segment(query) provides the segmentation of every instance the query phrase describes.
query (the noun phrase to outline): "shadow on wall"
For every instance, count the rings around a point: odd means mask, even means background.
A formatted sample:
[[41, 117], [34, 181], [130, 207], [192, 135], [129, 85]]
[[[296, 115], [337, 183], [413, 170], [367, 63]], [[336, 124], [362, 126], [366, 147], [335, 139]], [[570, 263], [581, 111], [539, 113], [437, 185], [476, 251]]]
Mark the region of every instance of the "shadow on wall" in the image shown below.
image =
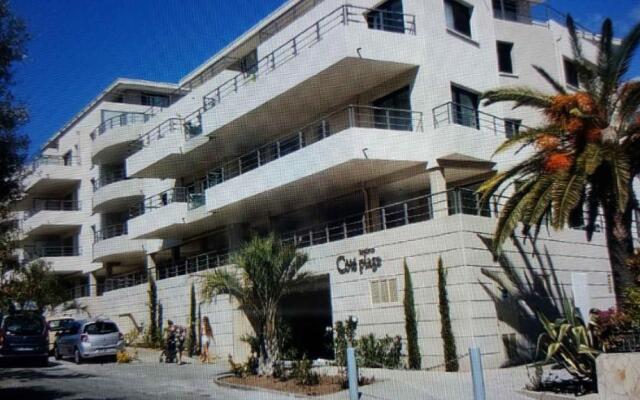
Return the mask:
[[492, 283], [480, 282], [484, 290], [490, 297], [494, 303], [498, 320], [510, 326], [524, 340], [510, 340], [503, 335], [503, 340], [506, 350], [508, 359], [502, 367], [522, 364], [535, 358], [535, 349], [538, 337], [542, 330], [542, 326], [539, 321], [538, 314], [542, 314], [551, 320], [561, 317], [562, 304], [566, 295], [559, 281], [552, 260], [545, 245], [544, 252], [540, 252], [534, 240], [529, 240], [531, 249], [527, 251], [524, 247], [524, 242], [512, 236], [512, 242], [516, 250], [508, 253], [504, 251], [498, 254], [493, 251], [491, 246], [492, 238], [479, 234], [478, 236], [485, 246], [493, 255], [499, 267], [493, 268], [481, 268], [482, 273], [496, 284], [499, 288], [498, 293]]

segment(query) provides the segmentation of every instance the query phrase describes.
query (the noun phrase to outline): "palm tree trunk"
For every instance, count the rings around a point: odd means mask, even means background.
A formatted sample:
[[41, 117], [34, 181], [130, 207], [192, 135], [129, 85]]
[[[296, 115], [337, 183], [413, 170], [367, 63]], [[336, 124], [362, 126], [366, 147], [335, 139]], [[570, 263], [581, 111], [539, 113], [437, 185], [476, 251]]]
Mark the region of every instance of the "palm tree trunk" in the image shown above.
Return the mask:
[[262, 375], [273, 376], [273, 368], [274, 362], [278, 361], [279, 357], [279, 351], [277, 343], [276, 316], [276, 310], [268, 313], [267, 319], [264, 328], [263, 343], [261, 351], [262, 352], [260, 360], [259, 373]]
[[604, 211], [606, 239], [616, 298], [617, 307], [620, 308], [624, 302], [626, 289], [633, 286], [634, 282], [634, 278], [631, 270], [627, 265], [627, 259], [633, 255], [633, 240], [631, 228], [631, 218], [632, 208], [630, 204], [624, 213], [610, 209], [615, 207], [607, 207]]

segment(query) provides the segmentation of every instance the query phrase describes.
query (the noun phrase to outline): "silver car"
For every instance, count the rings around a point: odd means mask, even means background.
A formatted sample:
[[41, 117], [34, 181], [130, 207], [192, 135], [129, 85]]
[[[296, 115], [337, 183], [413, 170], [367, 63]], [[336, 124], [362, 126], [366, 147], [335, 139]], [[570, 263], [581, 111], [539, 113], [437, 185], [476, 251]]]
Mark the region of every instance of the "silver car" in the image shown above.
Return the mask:
[[81, 363], [84, 359], [100, 357], [107, 357], [115, 359], [117, 352], [124, 348], [124, 338], [116, 323], [112, 321], [104, 319], [86, 320], [76, 321], [67, 326], [63, 332], [58, 337], [56, 341], [55, 354], [55, 359], [60, 359], [64, 357], [72, 357], [76, 364]]

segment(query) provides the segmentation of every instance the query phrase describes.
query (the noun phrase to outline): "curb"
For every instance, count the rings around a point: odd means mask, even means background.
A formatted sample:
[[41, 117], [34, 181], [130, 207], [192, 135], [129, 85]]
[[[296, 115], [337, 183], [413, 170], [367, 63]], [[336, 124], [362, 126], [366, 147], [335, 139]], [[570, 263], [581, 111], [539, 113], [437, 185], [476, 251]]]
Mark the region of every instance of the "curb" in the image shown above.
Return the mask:
[[267, 394], [278, 395], [283, 396], [291, 398], [310, 399], [321, 399], [325, 396], [311, 396], [300, 394], [285, 392], [253, 386], [224, 382], [220, 379], [224, 378], [234, 376], [234, 375], [228, 372], [217, 374], [214, 378], [214, 382], [217, 386], [228, 388], [247, 391], [269, 393]]
[[577, 397], [573, 395], [553, 393], [549, 392], [536, 392], [522, 389], [515, 392], [519, 393], [532, 399], [539, 400], [566, 400], [587, 399], [593, 398], [588, 395], [586, 396]]

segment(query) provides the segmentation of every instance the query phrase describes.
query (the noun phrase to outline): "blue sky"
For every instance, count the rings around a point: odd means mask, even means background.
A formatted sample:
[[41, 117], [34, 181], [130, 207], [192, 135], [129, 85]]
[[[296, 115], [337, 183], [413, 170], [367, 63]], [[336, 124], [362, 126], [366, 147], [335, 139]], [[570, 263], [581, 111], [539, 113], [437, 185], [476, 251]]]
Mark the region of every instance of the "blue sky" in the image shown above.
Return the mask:
[[[9, 0], [16, 14], [25, 19], [32, 37], [28, 47], [28, 58], [17, 68], [15, 95], [29, 107], [31, 117], [24, 130], [31, 138], [31, 152], [35, 152], [43, 142], [117, 77], [122, 77], [175, 82], [279, 6], [283, 0], [22, 0]], [[640, 2], [636, 0], [549, 0], [549, 4], [562, 11], [570, 10], [577, 20], [591, 29], [597, 29], [607, 15], [612, 18], [617, 32], [624, 34], [636, 22], [640, 21]], [[632, 76], [640, 76], [640, 62], [635, 62]]]

